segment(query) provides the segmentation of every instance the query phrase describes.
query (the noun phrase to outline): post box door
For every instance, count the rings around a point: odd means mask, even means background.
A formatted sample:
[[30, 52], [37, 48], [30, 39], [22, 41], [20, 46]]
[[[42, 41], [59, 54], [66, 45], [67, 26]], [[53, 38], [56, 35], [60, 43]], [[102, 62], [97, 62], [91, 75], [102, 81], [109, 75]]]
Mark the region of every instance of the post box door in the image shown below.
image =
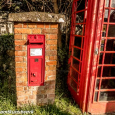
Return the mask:
[[35, 58], [31, 58], [30, 61], [30, 74], [29, 72], [30, 76], [30, 84], [40, 84], [41, 83], [42, 69], [42, 59]]
[[43, 35], [28, 35], [28, 85], [31, 86], [40, 86], [44, 85], [44, 81], [45, 69], [45, 36]]

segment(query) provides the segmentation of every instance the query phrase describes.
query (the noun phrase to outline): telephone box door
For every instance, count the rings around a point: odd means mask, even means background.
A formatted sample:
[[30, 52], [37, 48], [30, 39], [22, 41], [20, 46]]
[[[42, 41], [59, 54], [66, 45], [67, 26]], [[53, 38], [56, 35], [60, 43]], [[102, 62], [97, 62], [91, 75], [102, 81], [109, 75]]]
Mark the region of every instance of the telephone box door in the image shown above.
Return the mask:
[[88, 112], [96, 114], [106, 113], [115, 112], [115, 0], [99, 0], [98, 5], [98, 12], [97, 14], [99, 18], [97, 21], [96, 30], [95, 32], [96, 34], [95, 38], [96, 37], [94, 46], [95, 46], [94, 50], [94, 54], [92, 64], [91, 76], [90, 79], [89, 92], [87, 93], [88, 97], [87, 96], [88, 101], [87, 102]]

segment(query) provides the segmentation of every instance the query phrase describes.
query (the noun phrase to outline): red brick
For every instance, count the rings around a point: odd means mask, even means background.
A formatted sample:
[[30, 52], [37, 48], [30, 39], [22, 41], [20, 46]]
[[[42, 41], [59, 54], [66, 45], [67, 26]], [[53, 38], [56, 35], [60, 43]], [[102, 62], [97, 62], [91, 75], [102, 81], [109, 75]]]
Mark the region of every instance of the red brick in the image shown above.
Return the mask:
[[49, 94], [55, 94], [55, 89], [48, 89], [46, 93]]
[[50, 25], [49, 24], [45, 24], [45, 28], [50, 28]]
[[36, 23], [28, 23], [28, 28], [36, 28]]
[[22, 23], [14, 23], [14, 27], [17, 28], [22, 28], [23, 23], [22, 25]]
[[57, 45], [51, 45], [50, 48], [50, 50], [57, 50]]
[[49, 80], [48, 79], [48, 76], [45, 76], [45, 81]]
[[39, 24], [37, 24], [37, 28], [44, 28], [44, 22], [43, 24], [41, 23]]
[[49, 67], [47, 65], [45, 68], [45, 71], [48, 71], [49, 69]]
[[53, 28], [58, 28], [58, 24], [51, 24], [50, 27]]
[[18, 96], [17, 99], [18, 100], [24, 100], [24, 96], [20, 95], [22, 96]]
[[14, 33], [21, 34], [31, 34], [31, 29], [27, 29], [23, 28], [24, 29], [19, 29], [15, 28], [14, 31]]
[[57, 65], [57, 61], [48, 61], [50, 62], [46, 62], [46, 65]]
[[27, 46], [23, 46], [22, 48], [24, 50], [22, 51], [27, 50]]
[[22, 87], [16, 87], [16, 90], [19, 91], [24, 91], [24, 88]]
[[29, 99], [28, 95], [26, 96], [24, 96], [24, 100], [28, 100]]
[[28, 87], [24, 87], [24, 90], [28, 90]]
[[22, 67], [24, 68], [21, 67], [20, 68], [16, 68], [16, 72], [27, 72], [27, 68], [25, 67], [26, 68]]
[[15, 51], [15, 56], [26, 56], [27, 52], [25, 51]]
[[56, 75], [56, 71], [46, 71], [46, 76]]
[[51, 66], [50, 64], [49, 69], [50, 70], [56, 70], [56, 66]]
[[34, 99], [34, 96], [33, 95], [29, 95], [29, 99]]
[[48, 77], [48, 80], [55, 80], [56, 78], [56, 76], [52, 76]]
[[32, 34], [41, 34], [41, 29], [32, 29]]
[[46, 61], [49, 60], [49, 56], [45, 56], [45, 59]]
[[50, 35], [50, 39], [58, 39], [57, 34], [52, 35], [54, 34]]
[[24, 82], [24, 77], [17, 77], [16, 80], [16, 82]]
[[26, 82], [27, 82], [27, 77], [23, 77], [23, 81]]
[[47, 34], [46, 34], [45, 38], [48, 39], [49, 39], [49, 36], [51, 35]]
[[15, 50], [22, 50], [22, 46], [15, 46]]
[[54, 51], [48, 50], [50, 51], [46, 51], [45, 54], [46, 56], [57, 55], [57, 51], [53, 50]]
[[35, 91], [33, 91], [32, 94], [35, 95], [37, 94], [37, 90]]
[[27, 66], [26, 62], [16, 62], [16, 67], [26, 67]]
[[27, 40], [27, 34], [22, 34], [22, 39]]
[[57, 34], [58, 33], [58, 29], [42, 29], [42, 34]]
[[27, 73], [16, 73], [16, 77], [26, 77], [27, 79]]
[[46, 43], [50, 45], [56, 45], [57, 44], [57, 40], [47, 40], [47, 42]]
[[50, 55], [49, 60], [57, 60], [57, 56], [51, 56]]
[[28, 23], [23, 23], [23, 28], [28, 28]]
[[[21, 83], [17, 82], [16, 81], [16, 86], [27, 86], [27, 82], [19, 82]], [[24, 92], [23, 91], [23, 93], [24, 93]]]
[[27, 62], [27, 57], [24, 57], [24, 62]]
[[22, 62], [23, 61], [23, 57], [15, 57], [15, 61], [18, 62]]
[[49, 99], [55, 99], [55, 94], [48, 94], [47, 97]]
[[27, 43], [27, 41], [25, 40], [15, 40], [15, 45], [26, 45]]
[[22, 39], [22, 35], [18, 34], [20, 35], [15, 34], [14, 37], [14, 39]]
[[45, 45], [45, 50], [49, 50], [50, 49], [50, 45]]

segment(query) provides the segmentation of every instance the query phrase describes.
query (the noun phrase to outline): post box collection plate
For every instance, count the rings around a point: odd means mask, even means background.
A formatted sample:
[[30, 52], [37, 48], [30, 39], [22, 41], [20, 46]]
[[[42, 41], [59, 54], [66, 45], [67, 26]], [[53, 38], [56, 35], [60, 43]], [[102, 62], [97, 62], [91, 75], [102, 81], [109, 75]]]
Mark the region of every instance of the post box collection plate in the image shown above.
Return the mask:
[[42, 48], [31, 48], [30, 51], [30, 56], [42, 56]]

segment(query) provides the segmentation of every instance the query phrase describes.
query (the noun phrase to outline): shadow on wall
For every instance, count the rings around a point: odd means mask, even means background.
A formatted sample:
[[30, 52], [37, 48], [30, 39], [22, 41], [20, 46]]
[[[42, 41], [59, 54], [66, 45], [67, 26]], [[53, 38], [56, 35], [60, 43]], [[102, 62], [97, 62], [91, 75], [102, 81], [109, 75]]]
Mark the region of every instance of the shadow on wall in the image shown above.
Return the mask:
[[44, 105], [49, 104], [53, 104], [55, 99], [55, 80], [50, 80], [52, 81], [45, 81], [44, 86], [42, 86], [38, 87], [37, 92], [37, 105]]
[[16, 82], [15, 66], [15, 61], [14, 48], [15, 50], [14, 45], [14, 36], [12, 35], [1, 35], [0, 38], [0, 96], [2, 96], [2, 97], [10, 99], [15, 105], [16, 103], [16, 85], [15, 80]]

